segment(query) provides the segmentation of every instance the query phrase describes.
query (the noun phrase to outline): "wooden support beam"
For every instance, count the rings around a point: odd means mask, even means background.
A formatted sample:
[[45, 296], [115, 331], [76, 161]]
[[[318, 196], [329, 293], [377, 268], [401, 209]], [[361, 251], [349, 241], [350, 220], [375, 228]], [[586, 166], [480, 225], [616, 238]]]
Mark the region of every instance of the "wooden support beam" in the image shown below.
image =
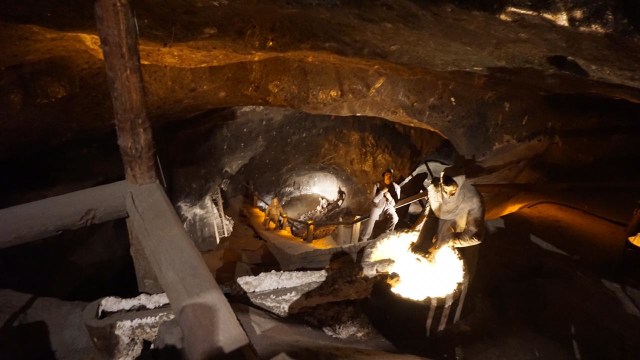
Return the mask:
[[125, 169], [126, 179], [133, 184], [146, 184], [156, 182], [154, 148], [151, 128], [146, 114], [138, 48], [137, 33], [128, 0], [96, 0], [95, 7], [97, 26], [106, 66], [107, 77], [112, 98], [119, 146]]
[[33, 241], [56, 235], [65, 230], [70, 230], [91, 225], [126, 217], [125, 195], [128, 185], [126, 180], [114, 183], [95, 187], [16, 206], [0, 210], [0, 249]]
[[[95, 7], [97, 26], [106, 67], [106, 73], [113, 104], [118, 141], [125, 171], [126, 178], [129, 183], [137, 185], [154, 183], [156, 181], [154, 147], [151, 127], [146, 113], [138, 47], [137, 33], [128, 0], [96, 0]], [[145, 257], [138, 240], [129, 230], [130, 236], [131, 252], [134, 262], [139, 290], [144, 292], [155, 293], [162, 291], [148, 261]]]
[[207, 359], [226, 354], [247, 344], [248, 339], [225, 297], [209, 271], [199, 252], [184, 230], [183, 225], [162, 188], [158, 183], [132, 187], [126, 201], [129, 218], [130, 229], [139, 240], [151, 265], [168, 296], [184, 335], [184, 343], [189, 359]]

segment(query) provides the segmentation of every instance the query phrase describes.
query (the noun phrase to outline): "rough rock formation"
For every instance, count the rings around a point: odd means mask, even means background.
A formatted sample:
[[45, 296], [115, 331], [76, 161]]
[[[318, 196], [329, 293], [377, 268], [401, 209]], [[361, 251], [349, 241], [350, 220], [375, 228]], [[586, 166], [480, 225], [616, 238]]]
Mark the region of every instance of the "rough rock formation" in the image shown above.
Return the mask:
[[[490, 216], [497, 217], [533, 203], [554, 202], [553, 212], [540, 211], [544, 226], [577, 217], [561, 209], [560, 200], [588, 213], [569, 233], [597, 217], [615, 227], [623, 223], [637, 198], [640, 97], [640, 13], [634, 0], [553, 0], [538, 2], [523, 0], [446, 0], [434, 2], [411, 0], [274, 0], [264, 1], [242, 0], [131, 0], [136, 19], [148, 116], [153, 123], [159, 163], [173, 200], [197, 204], [224, 180], [231, 180], [228, 196], [246, 191], [242, 184], [252, 181], [262, 197], [286, 191], [292, 196], [306, 194], [289, 191], [311, 176], [331, 176], [344, 185], [351, 212], [357, 214], [366, 208], [369, 188], [384, 167], [393, 166], [404, 177], [426, 156], [445, 147], [464, 160], [471, 180], [477, 184], [501, 184], [507, 187], [482, 187]], [[0, 13], [0, 133], [0, 208], [123, 179], [124, 174], [113, 129], [113, 113], [91, 0], [60, 1], [3, 1]], [[586, 237], [572, 237], [572, 246], [585, 251]], [[594, 194], [607, 199], [612, 206], [594, 206]], [[608, 235], [598, 246], [616, 250]], [[13, 266], [2, 278], [13, 278]]]
[[[255, 3], [251, 1], [200, 1], [153, 3], [138, 0], [132, 4], [136, 13], [148, 108], [151, 118], [158, 122], [189, 117], [214, 108], [249, 104], [288, 107], [312, 113], [377, 116], [409, 125], [434, 129], [450, 139], [464, 156], [485, 159], [498, 147], [544, 135], [547, 139], [576, 126], [561, 111], [567, 101], [589, 102], [591, 98], [624, 108], [639, 101], [637, 39], [618, 35], [616, 25], [626, 24], [626, 32], [634, 30], [634, 12], [626, 15], [632, 22], [621, 17], [628, 6], [624, 1], [603, 1], [591, 6], [578, 1], [555, 2], [546, 9], [517, 1], [492, 9], [498, 16], [444, 4], [428, 5], [405, 1], [398, 2], [376, 1], [365, 5], [353, 0], [332, 3], [281, 1]], [[58, 142], [88, 132], [104, 131], [110, 127], [111, 115], [101, 56], [90, 4], [78, 1], [56, 6], [33, 1], [33, 6], [5, 6], [2, 31], [4, 81], [2, 85], [3, 125], [12, 136], [3, 141], [2, 153], [7, 157], [36, 143]], [[570, 13], [567, 24], [544, 19], [545, 11]], [[515, 14], [520, 4], [530, 15], [499, 16], [501, 10]], [[573, 115], [584, 124], [598, 120], [596, 116]], [[592, 31], [581, 23], [593, 23], [601, 28]], [[466, 5], [482, 7], [483, 2], [463, 1]], [[600, 23], [612, 16], [609, 27]]]

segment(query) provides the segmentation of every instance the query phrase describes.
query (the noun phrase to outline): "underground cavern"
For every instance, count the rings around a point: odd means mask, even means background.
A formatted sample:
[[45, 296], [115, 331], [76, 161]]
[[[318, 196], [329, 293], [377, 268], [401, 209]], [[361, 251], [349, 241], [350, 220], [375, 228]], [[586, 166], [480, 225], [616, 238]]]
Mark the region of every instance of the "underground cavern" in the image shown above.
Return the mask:
[[[0, 158], [2, 189], [0, 200], [0, 357], [4, 359], [361, 359], [637, 359], [640, 355], [640, 170], [640, 9], [630, 0], [483, 1], [353, 0], [169, 0], [161, 2], [144, 0], [48, 1], [4, 2], [0, 15]], [[479, 205], [469, 211], [462, 202], [446, 210], [446, 199], [472, 199]], [[387, 205], [378, 222], [371, 218], [374, 197]], [[459, 242], [468, 229], [471, 247]], [[369, 239], [361, 239], [369, 224], [373, 225]], [[385, 172], [398, 187], [385, 183]]]

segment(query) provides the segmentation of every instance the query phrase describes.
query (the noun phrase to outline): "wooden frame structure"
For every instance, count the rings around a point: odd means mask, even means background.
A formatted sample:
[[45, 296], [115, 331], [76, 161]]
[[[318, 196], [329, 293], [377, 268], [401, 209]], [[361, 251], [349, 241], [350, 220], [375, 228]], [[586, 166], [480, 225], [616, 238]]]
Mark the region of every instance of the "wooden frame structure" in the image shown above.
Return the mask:
[[148, 291], [156, 279], [167, 294], [182, 331], [184, 348], [188, 359], [205, 359], [218, 358], [248, 345], [249, 340], [225, 297], [184, 228], [170, 201], [157, 180], [151, 127], [146, 115], [136, 32], [128, 0], [96, 0], [95, 5], [97, 24], [105, 60], [107, 76], [113, 103], [118, 142], [125, 169], [126, 180], [0, 210], [0, 249], [55, 235], [62, 231], [127, 217], [132, 253], [141, 291]]

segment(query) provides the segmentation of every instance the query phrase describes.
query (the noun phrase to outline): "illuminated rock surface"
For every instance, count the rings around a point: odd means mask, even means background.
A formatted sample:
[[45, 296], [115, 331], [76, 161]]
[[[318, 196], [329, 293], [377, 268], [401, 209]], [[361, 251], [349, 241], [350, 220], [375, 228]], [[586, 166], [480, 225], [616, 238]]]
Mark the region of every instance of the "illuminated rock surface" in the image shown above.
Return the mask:
[[[601, 283], [604, 277], [631, 298], [637, 297], [638, 275], [617, 271], [626, 223], [639, 193], [640, 93], [640, 15], [634, 0], [502, 1], [465, 0], [437, 2], [403, 1], [266, 1], [132, 1], [137, 24], [148, 115], [154, 126], [157, 154], [173, 202], [201, 203], [225, 179], [231, 181], [225, 199], [236, 232], [204, 257], [220, 284], [232, 284], [237, 276], [274, 270], [279, 266], [265, 243], [255, 237], [232, 202], [251, 180], [262, 198], [282, 192], [304, 204], [312, 195], [313, 176], [335, 179], [346, 193], [345, 203], [334, 216], [348, 219], [368, 212], [369, 190], [385, 168], [392, 166], [402, 178], [426, 157], [439, 151], [464, 158], [469, 178], [485, 196], [488, 218], [506, 217], [480, 248], [478, 271], [471, 284], [469, 305], [464, 312], [465, 325], [437, 342], [425, 341], [416, 313], [396, 313], [399, 324], [375, 322], [387, 340], [386, 348], [367, 344], [369, 351], [397, 351], [431, 357], [456, 357], [459, 348], [468, 359], [523, 358], [576, 358], [572, 341], [577, 343], [583, 358], [638, 358], [638, 320], [623, 309], [615, 292]], [[113, 127], [113, 114], [91, 1], [27, 1], [3, 2], [0, 18], [0, 124], [1, 208], [116, 181], [124, 177]], [[87, 351], [84, 342], [66, 343], [79, 329], [60, 320], [35, 315], [44, 299], [66, 299], [49, 303], [61, 311], [106, 295], [135, 296], [135, 283], [123, 221], [95, 226], [1, 252], [0, 282], [7, 307], [2, 334], [40, 340], [58, 354]], [[287, 351], [287, 338], [309, 345], [317, 334], [298, 327], [285, 331], [281, 326], [261, 343], [262, 355], [271, 357]], [[27, 305], [26, 293], [38, 298], [30, 311]], [[309, 353], [298, 348], [290, 353], [309, 359]], [[30, 323], [36, 323], [34, 332], [19, 333]], [[568, 255], [545, 250], [539, 244], [546, 244]], [[62, 340], [63, 328], [73, 333]], [[42, 333], [41, 318], [49, 327]]]

